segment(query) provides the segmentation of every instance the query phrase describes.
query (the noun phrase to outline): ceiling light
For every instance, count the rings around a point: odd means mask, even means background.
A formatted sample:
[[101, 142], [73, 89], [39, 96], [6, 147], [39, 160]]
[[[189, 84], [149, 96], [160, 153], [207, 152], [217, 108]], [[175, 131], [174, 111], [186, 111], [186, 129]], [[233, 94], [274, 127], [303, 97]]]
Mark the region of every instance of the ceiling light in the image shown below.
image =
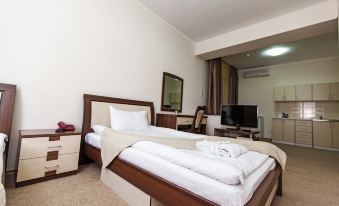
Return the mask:
[[277, 56], [285, 54], [290, 51], [290, 48], [286, 47], [274, 47], [269, 49], [268, 49], [262, 52], [264, 53], [261, 53], [265, 56]]

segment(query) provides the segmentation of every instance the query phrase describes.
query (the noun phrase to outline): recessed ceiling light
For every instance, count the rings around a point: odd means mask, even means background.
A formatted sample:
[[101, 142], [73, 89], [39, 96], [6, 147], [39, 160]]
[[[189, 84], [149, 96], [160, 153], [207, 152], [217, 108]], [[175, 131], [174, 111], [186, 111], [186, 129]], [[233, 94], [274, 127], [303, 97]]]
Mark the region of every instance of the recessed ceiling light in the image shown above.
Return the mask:
[[250, 57], [250, 53], [248, 53], [244, 56], [249, 57]]
[[274, 47], [269, 49], [268, 49], [262, 52], [264, 53], [261, 53], [265, 56], [273, 56], [273, 57], [285, 54], [289, 52], [290, 50], [290, 48], [288, 47]]

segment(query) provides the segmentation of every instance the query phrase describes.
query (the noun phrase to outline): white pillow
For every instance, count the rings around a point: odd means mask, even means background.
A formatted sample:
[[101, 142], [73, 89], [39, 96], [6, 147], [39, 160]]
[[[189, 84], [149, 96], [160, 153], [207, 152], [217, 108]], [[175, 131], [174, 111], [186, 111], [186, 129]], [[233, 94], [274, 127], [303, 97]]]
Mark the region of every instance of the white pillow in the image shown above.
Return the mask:
[[149, 126], [147, 116], [147, 111], [126, 111], [117, 109], [112, 106], [110, 106], [111, 124], [111, 128], [118, 131], [123, 131], [127, 132], [136, 131], [143, 131], [147, 130]]
[[94, 133], [98, 135], [101, 135], [104, 129], [108, 127], [101, 125], [94, 125], [93, 128]]

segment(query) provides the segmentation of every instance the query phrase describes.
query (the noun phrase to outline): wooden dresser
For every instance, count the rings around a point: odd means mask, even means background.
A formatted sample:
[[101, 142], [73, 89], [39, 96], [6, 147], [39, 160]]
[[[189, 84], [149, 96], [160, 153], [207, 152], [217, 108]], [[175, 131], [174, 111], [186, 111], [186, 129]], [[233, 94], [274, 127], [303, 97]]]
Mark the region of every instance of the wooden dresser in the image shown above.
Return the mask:
[[[161, 127], [170, 128], [178, 130], [184, 130], [190, 128], [193, 122], [194, 116], [192, 115], [171, 114], [164, 113], [157, 113], [156, 118], [156, 126]], [[201, 127], [201, 134], [206, 134], [207, 116], [204, 116]]]
[[16, 184], [17, 187], [65, 176], [69, 175], [76, 174], [78, 169], [78, 164], [81, 134], [80, 132], [71, 132], [55, 133], [54, 130], [20, 130], [20, 151]]

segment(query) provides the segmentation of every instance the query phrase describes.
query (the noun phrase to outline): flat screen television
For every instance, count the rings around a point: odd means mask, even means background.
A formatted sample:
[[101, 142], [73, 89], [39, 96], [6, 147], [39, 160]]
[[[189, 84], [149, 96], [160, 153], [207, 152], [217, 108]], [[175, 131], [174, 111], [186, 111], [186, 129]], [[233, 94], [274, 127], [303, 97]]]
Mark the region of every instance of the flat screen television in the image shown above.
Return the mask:
[[258, 126], [258, 106], [254, 105], [222, 105], [221, 118], [221, 123], [222, 125], [235, 126], [239, 129], [241, 127], [253, 128], [257, 128]]

